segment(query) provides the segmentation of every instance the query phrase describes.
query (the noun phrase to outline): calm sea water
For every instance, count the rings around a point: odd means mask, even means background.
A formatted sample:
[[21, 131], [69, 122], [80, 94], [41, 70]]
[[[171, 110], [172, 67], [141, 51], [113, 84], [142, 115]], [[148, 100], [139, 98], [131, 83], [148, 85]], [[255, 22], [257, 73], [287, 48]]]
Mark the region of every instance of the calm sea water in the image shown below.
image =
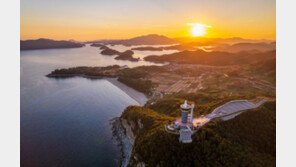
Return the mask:
[[[97, 48], [87, 46], [82, 48], [64, 49], [56, 49], [25, 51], [21, 51], [21, 77], [21, 109], [20, 113], [21, 119], [21, 166], [32, 167], [39, 166], [70, 166], [113, 167], [118, 165], [118, 160], [120, 156], [120, 151], [112, 137], [111, 127], [108, 120], [121, 114], [125, 107], [129, 105], [138, 105], [138, 103], [118, 88], [107, 81], [103, 79], [93, 80], [82, 78], [58, 79], [48, 78], [44, 76], [57, 68], [73, 67], [78, 66], [104, 66], [116, 64], [121, 65], [127, 65], [131, 67], [142, 65], [149, 65], [153, 64], [144, 61], [134, 62], [114, 60], [114, 56], [104, 56], [99, 54], [100, 50]], [[160, 54], [155, 52], [146, 52], [136, 51], [134, 56], [142, 58], [147, 55], [156, 54]], [[130, 49], [122, 46], [113, 46], [120, 50]]]

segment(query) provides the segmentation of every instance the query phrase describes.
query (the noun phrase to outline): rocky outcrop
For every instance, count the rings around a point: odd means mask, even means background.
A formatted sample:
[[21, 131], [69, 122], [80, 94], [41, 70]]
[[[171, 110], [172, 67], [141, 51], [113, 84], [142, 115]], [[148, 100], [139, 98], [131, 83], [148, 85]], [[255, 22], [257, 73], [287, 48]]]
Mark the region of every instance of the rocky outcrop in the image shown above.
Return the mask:
[[131, 141], [133, 144], [134, 142], [136, 137], [133, 131], [133, 130], [135, 127], [135, 125], [133, 121], [130, 121], [128, 124], [127, 120], [121, 118], [121, 122], [124, 129], [125, 129], [125, 133]]
[[119, 118], [115, 118], [109, 121], [112, 127], [112, 130], [113, 136], [116, 140], [117, 141], [121, 151], [121, 157], [119, 160], [119, 166], [124, 167], [126, 167], [129, 163], [130, 158], [133, 147], [134, 139], [133, 140], [131, 136], [128, 136], [132, 134], [128, 134], [126, 129], [128, 125], [128, 124], [121, 122], [123, 121]]
[[[136, 137], [135, 129], [140, 128], [140, 129], [143, 128], [143, 123], [142, 125], [140, 118], [136, 123], [133, 121], [127, 121], [126, 119], [120, 118], [115, 118], [109, 121], [112, 127], [113, 135], [113, 136], [116, 140], [121, 148], [121, 153], [122, 155], [120, 161], [119, 159], [120, 165], [120, 166], [124, 167], [128, 166], [130, 158], [132, 153], [133, 147]], [[135, 166], [138, 166], [145, 167], [145, 163], [139, 163]]]
[[[129, 164], [130, 158], [132, 154], [133, 147], [137, 134], [137, 132], [143, 128], [143, 124], [139, 118], [136, 122], [129, 120], [129, 121], [123, 118], [114, 118], [112, 121], [113, 136], [116, 137], [118, 142], [121, 147], [122, 155], [122, 159], [120, 160], [121, 164], [120, 166], [126, 167], [126, 166], [130, 165], [140, 167], [145, 167], [146, 166], [144, 162], [136, 162], [136, 164]], [[137, 156], [133, 155], [132, 159], [137, 161]]]

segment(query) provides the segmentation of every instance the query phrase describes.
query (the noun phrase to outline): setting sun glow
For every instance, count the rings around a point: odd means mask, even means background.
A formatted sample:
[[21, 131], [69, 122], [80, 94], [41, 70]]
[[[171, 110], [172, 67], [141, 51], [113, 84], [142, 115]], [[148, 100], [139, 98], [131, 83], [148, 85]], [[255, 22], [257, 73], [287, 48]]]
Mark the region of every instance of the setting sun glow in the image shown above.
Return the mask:
[[[274, 0], [254, 0], [244, 1], [230, 0], [228, 4], [220, 0], [202, 1], [194, 0], [182, 1], [178, 0], [162, 1], [153, 1], [147, 0], [135, 1], [129, 0], [125, 1], [111, 0], [87, 0], [82, 3], [77, 0], [72, 0], [70, 4], [68, 0], [56, 0], [52, 1], [40, 0], [23, 0], [21, 4], [20, 16], [20, 38], [23, 40], [43, 38], [48, 38], [58, 40], [67, 40], [71, 39], [83, 41], [106, 39], [127, 39], [142, 35], [153, 34], [163, 35], [171, 38], [188, 37], [227, 38], [238, 37], [252, 39], [276, 39], [276, 10]], [[133, 1], [132, 5], [128, 4]]]
[[188, 23], [187, 25], [191, 26], [191, 36], [196, 37], [203, 36], [207, 34], [207, 33], [206, 29], [211, 27], [211, 26], [203, 24], [195, 23]]

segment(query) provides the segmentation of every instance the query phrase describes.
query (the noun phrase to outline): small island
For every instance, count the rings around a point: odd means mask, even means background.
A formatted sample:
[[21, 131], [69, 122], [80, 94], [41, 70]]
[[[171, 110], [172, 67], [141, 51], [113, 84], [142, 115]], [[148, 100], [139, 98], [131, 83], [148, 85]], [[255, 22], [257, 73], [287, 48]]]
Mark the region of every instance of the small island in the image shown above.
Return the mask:
[[101, 52], [102, 55], [110, 55], [108, 56], [116, 55], [120, 54], [120, 52], [113, 49], [111, 49], [107, 47], [108, 48], [104, 48]]
[[129, 50], [126, 51], [121, 53], [118, 53], [120, 54], [116, 57], [114, 58], [117, 60], [124, 60], [135, 61], [139, 61], [139, 58], [134, 58], [132, 55], [135, 53], [133, 51]]
[[98, 44], [97, 44], [94, 46], [102, 48], [100, 49], [104, 49], [101, 52], [102, 55], [106, 55], [110, 56], [117, 55], [119, 56], [115, 57], [116, 60], [126, 60], [135, 62], [141, 60], [138, 58], [134, 58], [133, 55], [135, 53], [131, 50], [127, 50], [123, 52], [120, 52], [116, 50], [110, 48], [104, 45]]

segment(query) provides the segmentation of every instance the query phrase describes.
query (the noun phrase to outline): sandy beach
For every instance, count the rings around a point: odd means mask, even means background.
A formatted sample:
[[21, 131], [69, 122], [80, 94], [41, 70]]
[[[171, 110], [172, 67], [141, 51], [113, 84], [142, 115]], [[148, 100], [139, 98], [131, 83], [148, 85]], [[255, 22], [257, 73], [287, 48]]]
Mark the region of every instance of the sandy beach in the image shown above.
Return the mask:
[[108, 81], [123, 91], [129, 96], [139, 103], [140, 106], [144, 106], [148, 99], [144, 94], [133, 89], [118, 81], [117, 78], [104, 78]]

